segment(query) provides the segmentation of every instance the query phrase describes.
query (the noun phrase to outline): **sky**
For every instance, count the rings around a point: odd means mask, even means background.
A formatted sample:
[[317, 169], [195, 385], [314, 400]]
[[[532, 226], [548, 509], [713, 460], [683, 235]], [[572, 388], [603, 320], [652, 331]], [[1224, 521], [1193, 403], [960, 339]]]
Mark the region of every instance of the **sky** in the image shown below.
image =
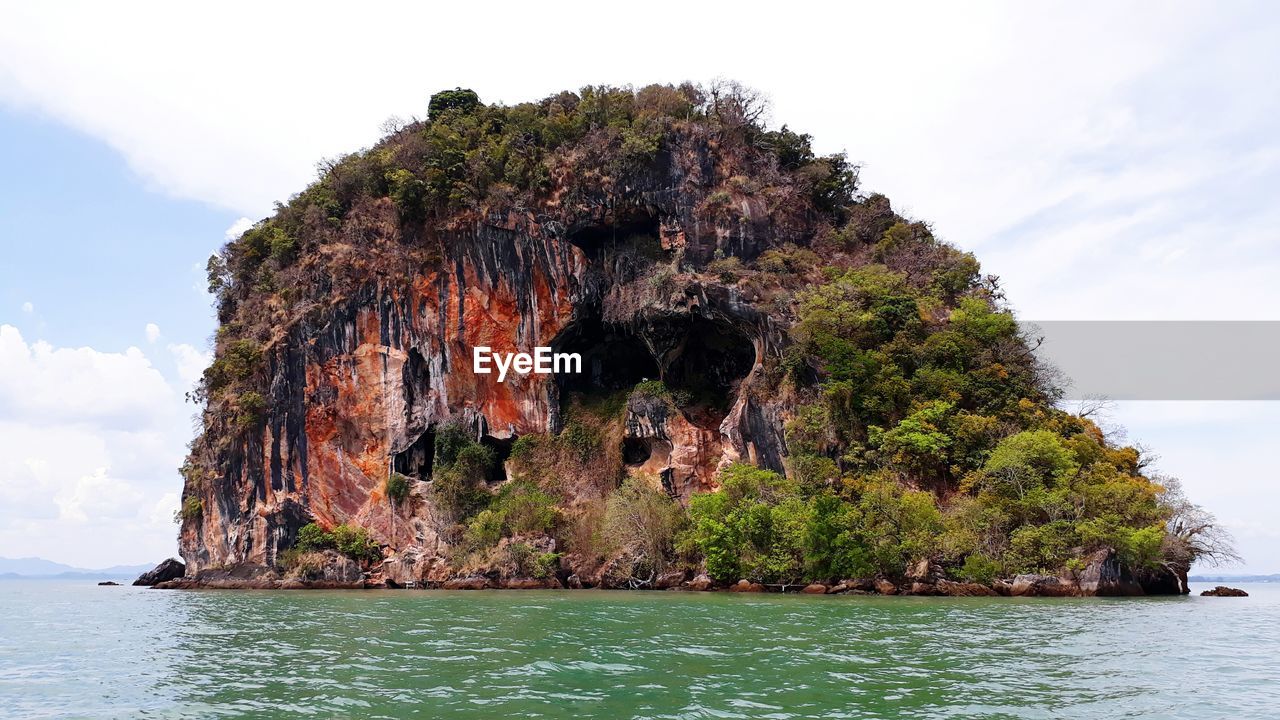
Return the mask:
[[[518, 102], [581, 86], [735, 79], [770, 97], [772, 123], [812, 134], [819, 152], [845, 151], [862, 166], [863, 189], [885, 192], [905, 214], [930, 222], [939, 236], [978, 255], [1024, 320], [1280, 320], [1280, 73], [1280, 6], [1230, 1], [1193, 3], [1019, 2], [841, 4], [647, 3], [642, 9], [597, 3], [379, 4], [279, 3], [58, 3], [0, 4], [0, 557], [38, 556], [83, 567], [156, 561], [174, 553], [180, 465], [197, 411], [183, 397], [207, 361], [214, 321], [201, 270], [211, 251], [313, 179], [317, 161], [372, 144], [387, 118], [423, 116], [430, 93], [457, 86], [474, 88], [486, 102]], [[1117, 402], [1108, 420], [1158, 455], [1157, 470], [1181, 478], [1189, 495], [1212, 511], [1235, 536], [1246, 563], [1231, 572], [1280, 572], [1280, 530], [1271, 516], [1280, 499], [1273, 454], [1280, 425], [1280, 402]]]

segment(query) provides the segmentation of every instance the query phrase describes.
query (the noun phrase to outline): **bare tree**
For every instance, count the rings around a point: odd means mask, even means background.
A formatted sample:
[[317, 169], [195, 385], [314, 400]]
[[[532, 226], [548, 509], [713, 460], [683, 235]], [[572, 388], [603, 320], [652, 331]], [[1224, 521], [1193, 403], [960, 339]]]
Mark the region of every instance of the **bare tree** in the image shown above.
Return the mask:
[[[1091, 420], [1099, 429], [1107, 442], [1113, 444], [1121, 444], [1127, 436], [1126, 428], [1115, 422], [1112, 414], [1115, 408], [1115, 403], [1109, 396], [1098, 394], [1088, 394], [1078, 400], [1075, 415], [1082, 418]], [[1140, 456], [1138, 469], [1141, 470], [1157, 460], [1158, 456], [1142, 445], [1137, 445]]]
[[769, 109], [769, 101], [766, 95], [757, 90], [744, 86], [736, 81], [719, 78], [713, 81], [705, 93], [706, 112], [727, 127], [738, 127], [746, 125], [762, 126]]
[[1078, 401], [1077, 406], [1076, 415], [1082, 418], [1090, 418], [1096, 416], [1100, 418], [1109, 418], [1114, 408], [1114, 402], [1108, 397], [1104, 395], [1091, 394], [1085, 396]]
[[679, 505], [660, 489], [660, 483], [654, 478], [630, 477], [610, 496], [606, 506], [603, 529], [607, 542], [623, 553], [618, 571], [626, 577], [624, 581], [630, 587], [650, 587], [664, 571], [683, 517]]
[[390, 115], [382, 122], [379, 128], [381, 132], [385, 135], [393, 134], [400, 131], [410, 124], [409, 122], [397, 115]]
[[1160, 504], [1168, 514], [1164, 556], [1175, 562], [1180, 562], [1189, 567], [1192, 562], [1202, 562], [1212, 566], [1241, 562], [1241, 558], [1234, 549], [1234, 540], [1230, 533], [1218, 524], [1214, 515], [1189, 500], [1184, 493], [1179, 479], [1170, 477], [1156, 478], [1165, 489], [1160, 498]]

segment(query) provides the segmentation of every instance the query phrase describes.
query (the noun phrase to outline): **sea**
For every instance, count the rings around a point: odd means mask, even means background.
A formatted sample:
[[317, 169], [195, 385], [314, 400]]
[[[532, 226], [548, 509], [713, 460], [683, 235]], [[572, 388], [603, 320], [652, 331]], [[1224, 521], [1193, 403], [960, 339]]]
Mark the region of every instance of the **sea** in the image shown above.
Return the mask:
[[953, 598], [604, 591], [184, 591], [102, 586], [86, 581], [0, 580], [0, 718], [1196, 718], [1280, 718], [1280, 584], [1243, 584], [1250, 598], [1223, 598], [1193, 596], [1127, 599]]

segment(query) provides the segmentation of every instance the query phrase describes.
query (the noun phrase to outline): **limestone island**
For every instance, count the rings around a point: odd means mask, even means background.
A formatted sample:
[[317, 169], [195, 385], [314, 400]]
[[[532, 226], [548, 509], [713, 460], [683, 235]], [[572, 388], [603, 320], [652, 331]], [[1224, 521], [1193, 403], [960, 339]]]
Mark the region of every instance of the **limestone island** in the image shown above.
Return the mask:
[[[938, 239], [929, 224], [897, 214], [886, 196], [859, 190], [858, 167], [841, 154], [818, 155], [808, 134], [766, 126], [762, 97], [730, 81], [705, 86], [589, 87], [517, 105], [486, 104], [470, 89], [432, 95], [427, 118], [399, 124], [373, 147], [324, 163], [318, 179], [209, 259], [208, 278], [217, 308], [216, 356], [196, 391], [204, 424], [183, 466], [179, 563], [158, 576], [157, 587], [621, 588], [964, 595], [1129, 595], [1186, 593], [1190, 563], [1230, 556], [1212, 516], [1186, 500], [1175, 482], [1151, 476], [1143, 450], [1116, 445], [1090, 418], [1063, 409], [1062, 392], [1018, 324], [996, 277], [983, 274], [975, 257]], [[548, 372], [476, 372], [477, 347], [497, 357], [580, 356]]]

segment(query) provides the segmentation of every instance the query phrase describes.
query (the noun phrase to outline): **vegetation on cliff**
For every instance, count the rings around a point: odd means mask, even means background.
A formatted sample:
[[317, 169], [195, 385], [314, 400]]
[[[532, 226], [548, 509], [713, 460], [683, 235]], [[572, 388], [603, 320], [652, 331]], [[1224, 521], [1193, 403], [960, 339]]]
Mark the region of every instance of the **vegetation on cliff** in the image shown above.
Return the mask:
[[[720, 291], [761, 318], [752, 330], [765, 336], [756, 367], [722, 382], [719, 368], [663, 369], [606, 387], [565, 385], [559, 416], [546, 433], [523, 433], [500, 455], [470, 427], [452, 424], [435, 428], [429, 476], [413, 478], [391, 471], [379, 481], [398, 506], [424, 501], [436, 509], [454, 572], [499, 571], [510, 576], [547, 577], [558, 569], [611, 584], [649, 587], [671, 572], [704, 571], [717, 581], [747, 580], [793, 585], [813, 580], [932, 573], [979, 583], [1020, 573], [1071, 573], [1099, 549], [1110, 548], [1136, 577], [1231, 553], [1209, 516], [1182, 497], [1175, 484], [1149, 475], [1144, 451], [1114, 444], [1092, 420], [1062, 410], [1052, 374], [1040, 366], [993, 277], [982, 275], [976, 258], [939, 240], [927, 224], [897, 215], [884, 196], [858, 192], [857, 169], [842, 154], [819, 156], [805, 134], [765, 127], [760, 97], [734, 84], [593, 88], [512, 106], [483, 104], [473, 91], [458, 89], [433, 96], [428, 119], [404, 124], [372, 148], [325, 164], [320, 179], [209, 260], [209, 281], [218, 303], [217, 355], [196, 395], [206, 403], [205, 436], [194, 446], [185, 495], [198, 500], [230, 443], [262, 431], [272, 414], [269, 367], [294, 328], [373, 282], [395, 282], [406, 267], [441, 267], [459, 251], [447, 239], [455, 228], [532, 216], [550, 228], [563, 217], [584, 218], [581, 227], [609, 227], [615, 249], [635, 270], [609, 278], [615, 294], [597, 302], [632, 326], [673, 314], [671, 298], [708, 297]], [[681, 494], [628, 455], [637, 406], [714, 430], [736, 398], [777, 408], [784, 438], [780, 468], [746, 458], [720, 464], [712, 491]], [[774, 232], [763, 241], [724, 231], [715, 246], [680, 245], [600, 199], [643, 207], [676, 153], [700, 153], [701, 186], [670, 202], [715, 227], [745, 227], [766, 212]], [[295, 545], [370, 556], [368, 539], [306, 525]], [[730, 357], [715, 333], [701, 333], [709, 357]]]

